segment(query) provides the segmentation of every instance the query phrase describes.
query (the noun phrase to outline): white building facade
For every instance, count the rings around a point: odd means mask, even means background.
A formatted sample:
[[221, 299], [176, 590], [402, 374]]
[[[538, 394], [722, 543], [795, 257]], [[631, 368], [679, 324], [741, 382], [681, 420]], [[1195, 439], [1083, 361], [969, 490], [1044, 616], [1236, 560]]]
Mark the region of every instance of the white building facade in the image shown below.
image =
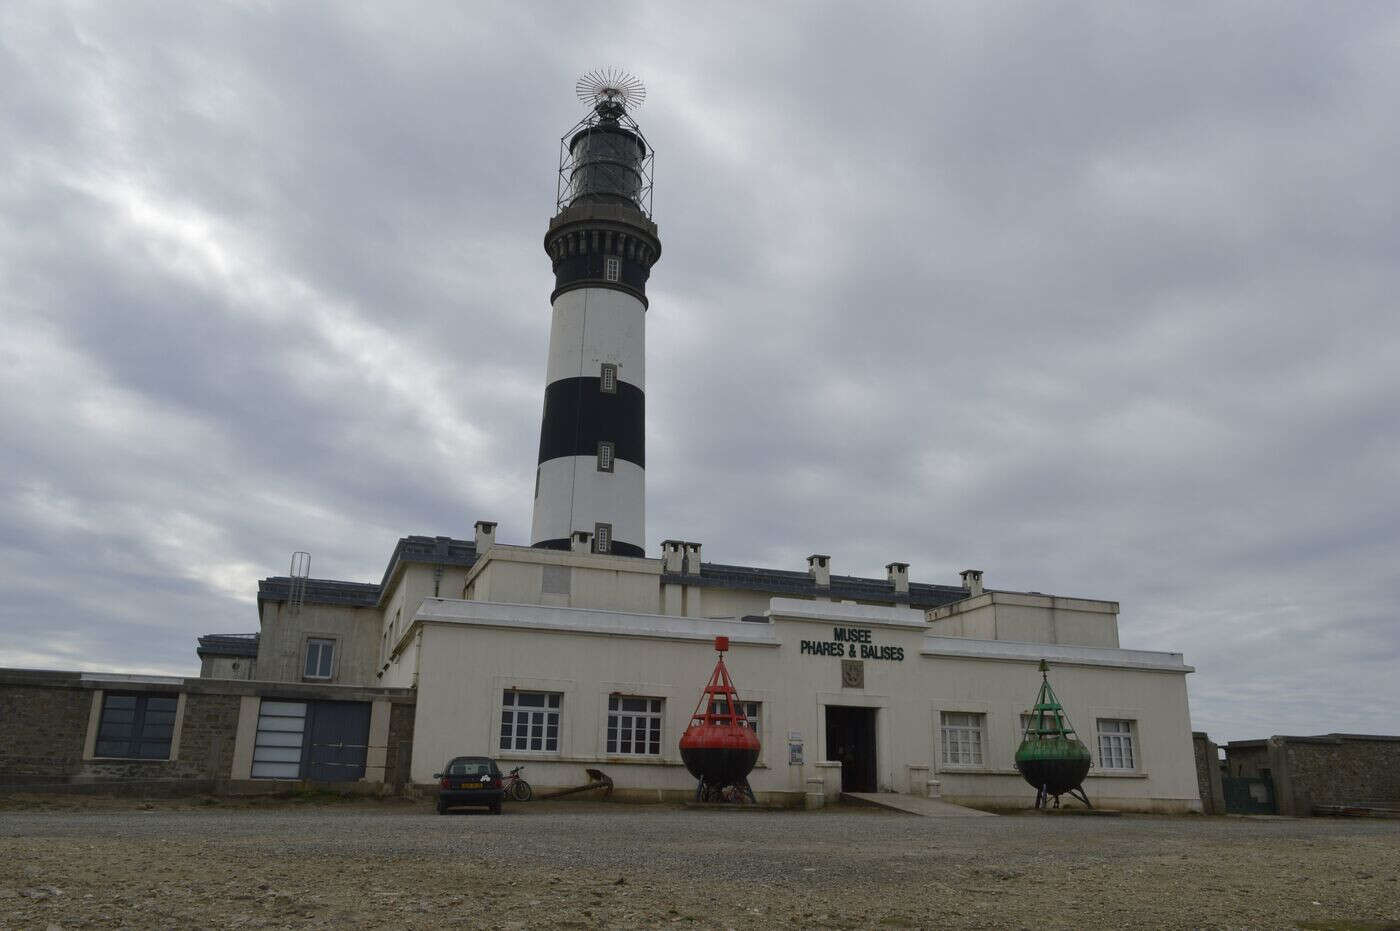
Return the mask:
[[[612, 587], [623, 602], [658, 586], [665, 562], [496, 546], [483, 553], [466, 577], [466, 589], [499, 589], [512, 600], [424, 598], [403, 634], [380, 685], [414, 689], [418, 699], [412, 753], [413, 781], [424, 783], [453, 755], [493, 755], [503, 766], [526, 765], [529, 779], [542, 791], [586, 783], [585, 769], [603, 769], [624, 795], [640, 799], [688, 799], [695, 782], [681, 763], [678, 744], [714, 662], [714, 637], [728, 637], [727, 664], [754, 720], [764, 748], [750, 782], [760, 799], [783, 805], [835, 799], [842, 790], [941, 794], [947, 801], [994, 807], [1025, 807], [1035, 794], [1012, 767], [1024, 715], [1035, 700], [1038, 662], [1051, 663], [1053, 682], [1095, 763], [1084, 787], [1103, 807], [1144, 811], [1200, 811], [1182, 655], [1117, 648], [1116, 604], [981, 591], [939, 610], [818, 598], [767, 597], [761, 614], [720, 618], [545, 603], [581, 591], [592, 602]], [[1029, 630], [1068, 629], [1060, 643], [969, 637], [949, 620], [966, 612], [1023, 636]]]

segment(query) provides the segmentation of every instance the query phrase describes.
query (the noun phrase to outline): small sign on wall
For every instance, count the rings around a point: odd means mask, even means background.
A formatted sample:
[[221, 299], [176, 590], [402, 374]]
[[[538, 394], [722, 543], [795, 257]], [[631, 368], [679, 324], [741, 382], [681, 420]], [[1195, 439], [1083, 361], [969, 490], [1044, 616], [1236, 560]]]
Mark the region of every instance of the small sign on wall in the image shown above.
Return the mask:
[[804, 744], [800, 741], [795, 741], [789, 740], [789, 765], [804, 765]]

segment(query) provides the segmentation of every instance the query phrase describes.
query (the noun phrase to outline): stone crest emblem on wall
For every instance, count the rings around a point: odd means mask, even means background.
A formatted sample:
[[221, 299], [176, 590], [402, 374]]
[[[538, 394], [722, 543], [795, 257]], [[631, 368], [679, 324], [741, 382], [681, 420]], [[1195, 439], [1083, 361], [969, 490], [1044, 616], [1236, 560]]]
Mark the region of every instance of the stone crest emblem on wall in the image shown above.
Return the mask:
[[846, 688], [864, 688], [864, 663], [860, 660], [848, 660], [841, 661], [842, 686]]

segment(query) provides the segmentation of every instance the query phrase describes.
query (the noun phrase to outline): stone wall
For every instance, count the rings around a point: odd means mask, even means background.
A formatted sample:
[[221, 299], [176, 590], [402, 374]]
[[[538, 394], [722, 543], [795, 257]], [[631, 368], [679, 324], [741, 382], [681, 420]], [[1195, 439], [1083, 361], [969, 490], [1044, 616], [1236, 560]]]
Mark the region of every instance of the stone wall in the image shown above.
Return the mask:
[[174, 760], [93, 759], [82, 763], [76, 774], [78, 781], [136, 780], [141, 781], [172, 780], [201, 780], [209, 783], [227, 777], [239, 714], [239, 696], [230, 695], [186, 693], [179, 745]]
[[[0, 790], [77, 791], [81, 789], [146, 794], [174, 794], [228, 789], [244, 697], [265, 695], [290, 700], [372, 701], [387, 698], [391, 701], [385, 782], [393, 787], [407, 781], [414, 726], [413, 692], [404, 691], [225, 680], [161, 678], [0, 669], [0, 719], [7, 731], [0, 743]], [[95, 695], [106, 689], [180, 696], [182, 702], [173, 760], [83, 759]]]
[[1193, 741], [1198, 785], [1204, 814], [1225, 814], [1223, 786], [1218, 747], [1204, 732], [1193, 732]]
[[396, 703], [391, 707], [389, 733], [386, 754], [386, 767], [384, 781], [390, 787], [398, 788], [411, 781], [411, 756], [416, 709], [414, 705]]
[[9, 684], [0, 682], [0, 721], [4, 721], [5, 739], [0, 741], [0, 785], [21, 785], [63, 782], [80, 767], [92, 698], [92, 690], [79, 686], [78, 674], [55, 674], [47, 680], [48, 684]]
[[1329, 735], [1325, 737], [1302, 738], [1288, 737], [1278, 738], [1285, 763], [1295, 814], [1310, 814], [1315, 806], [1332, 806], [1400, 809], [1400, 737], [1348, 735]]
[[1268, 775], [1273, 781], [1279, 814], [1301, 816], [1313, 815], [1317, 806], [1400, 810], [1400, 736], [1331, 734], [1314, 737], [1275, 736], [1268, 739], [1232, 742], [1226, 746], [1229, 774], [1233, 776], [1255, 777]]

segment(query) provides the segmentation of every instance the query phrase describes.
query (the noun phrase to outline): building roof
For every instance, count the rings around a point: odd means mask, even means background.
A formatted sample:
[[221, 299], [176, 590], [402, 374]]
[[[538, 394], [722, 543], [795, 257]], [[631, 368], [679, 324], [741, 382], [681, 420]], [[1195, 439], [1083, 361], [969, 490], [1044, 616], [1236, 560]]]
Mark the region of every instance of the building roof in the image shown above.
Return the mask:
[[967, 597], [967, 590], [961, 587], [910, 582], [908, 594], [894, 592], [894, 584], [886, 579], [831, 575], [829, 588], [818, 588], [810, 573], [802, 571], [780, 570], [702, 562], [700, 575], [664, 573], [662, 582], [730, 589], [760, 591], [777, 595], [809, 598], [828, 597], [838, 601], [843, 600], [884, 602], [924, 609], [962, 600]]
[[209, 634], [198, 638], [197, 655], [202, 656], [224, 656], [257, 657], [260, 638], [260, 633], [247, 633], [243, 634]]
[[[965, 599], [968, 591], [959, 586], [910, 582], [908, 594], [895, 593], [893, 583], [887, 579], [832, 575], [829, 588], [819, 589], [808, 572], [702, 562], [700, 575], [663, 573], [662, 582], [728, 589], [758, 591], [781, 596], [881, 602], [925, 609]], [[379, 584], [319, 579], [307, 579], [305, 602], [369, 607], [381, 603], [405, 564], [413, 563], [469, 567], [479, 559], [474, 541], [438, 536], [409, 535], [398, 540]], [[258, 602], [286, 602], [291, 591], [289, 577], [268, 577], [259, 582]]]
[[1227, 750], [1252, 749], [1266, 747], [1270, 741], [1284, 741], [1314, 743], [1339, 744], [1348, 741], [1400, 742], [1400, 735], [1385, 735], [1338, 733], [1330, 733], [1324, 735], [1302, 736], [1278, 735], [1268, 738], [1261, 738], [1231, 741], [1224, 745]]
[[[475, 542], [442, 536], [434, 537], [411, 535], [399, 539], [391, 555], [380, 584], [323, 579], [307, 579], [303, 601], [310, 603], [371, 607], [380, 603], [404, 565], [408, 563], [428, 563], [436, 565], [471, 567], [477, 560]], [[260, 613], [263, 602], [285, 602], [290, 598], [291, 578], [284, 576], [263, 578], [259, 583], [258, 603]]]
[[471, 567], [477, 560], [475, 542], [443, 536], [432, 537], [417, 535], [412, 535], [400, 539], [396, 545], [378, 587], [380, 598], [388, 594], [396, 577], [403, 566], [408, 563], [429, 563], [435, 565]]
[[[304, 603], [344, 605], [360, 607], [374, 607], [378, 601], [380, 589], [379, 584], [320, 579], [306, 579]], [[289, 600], [292, 580], [285, 576], [265, 578], [259, 581], [258, 603], [260, 611], [263, 602], [285, 602]]]

